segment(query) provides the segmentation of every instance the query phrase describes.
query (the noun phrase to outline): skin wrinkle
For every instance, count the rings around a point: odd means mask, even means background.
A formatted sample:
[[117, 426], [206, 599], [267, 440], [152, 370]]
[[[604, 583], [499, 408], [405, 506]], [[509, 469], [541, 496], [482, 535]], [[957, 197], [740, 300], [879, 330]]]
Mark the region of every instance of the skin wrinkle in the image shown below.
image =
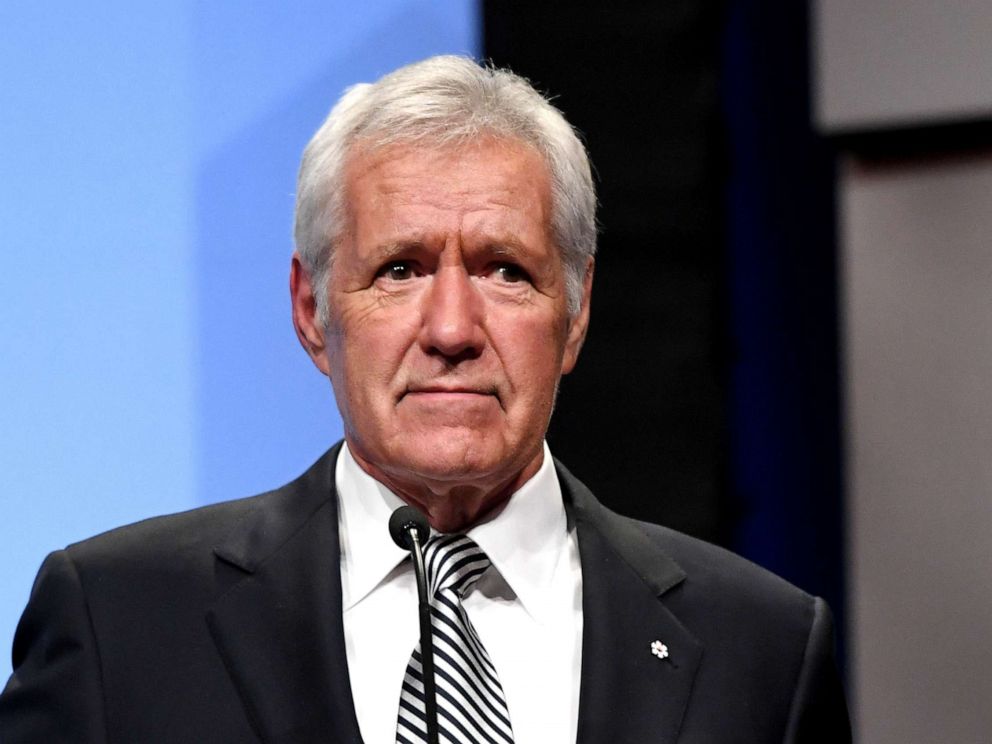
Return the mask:
[[424, 150], [408, 145], [355, 154], [347, 166], [348, 231], [336, 250], [335, 269], [328, 278], [329, 321], [326, 330], [316, 321], [309, 280], [295, 256], [291, 280], [296, 330], [320, 370], [331, 377], [350, 449], [361, 467], [426, 514], [437, 529], [454, 532], [502, 506], [512, 493], [538, 469], [543, 459], [543, 440], [561, 376], [574, 366], [586, 330], [593, 263], [588, 264], [582, 307], [573, 319], [568, 312], [561, 254], [551, 237], [550, 182], [545, 163], [530, 147], [488, 140], [470, 147]]

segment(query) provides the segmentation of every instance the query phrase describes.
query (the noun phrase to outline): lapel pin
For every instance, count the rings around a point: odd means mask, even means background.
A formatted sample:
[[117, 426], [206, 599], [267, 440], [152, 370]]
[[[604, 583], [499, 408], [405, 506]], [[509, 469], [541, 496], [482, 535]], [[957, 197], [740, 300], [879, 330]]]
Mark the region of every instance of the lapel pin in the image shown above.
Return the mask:
[[664, 659], [669, 657], [669, 651], [667, 646], [659, 640], [655, 640], [650, 644], [651, 653], [660, 659]]

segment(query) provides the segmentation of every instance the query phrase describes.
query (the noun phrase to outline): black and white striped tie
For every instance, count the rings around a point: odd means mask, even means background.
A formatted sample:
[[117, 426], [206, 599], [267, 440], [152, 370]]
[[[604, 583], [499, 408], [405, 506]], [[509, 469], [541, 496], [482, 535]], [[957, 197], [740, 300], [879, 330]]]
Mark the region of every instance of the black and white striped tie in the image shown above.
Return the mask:
[[[431, 606], [438, 717], [439, 739], [442, 744], [512, 744], [513, 738], [508, 709], [497, 673], [462, 605], [461, 598], [492, 564], [484, 552], [468, 537], [461, 535], [443, 535], [431, 539], [425, 547], [424, 558], [432, 599]], [[419, 640], [408, 665], [402, 686], [396, 736], [398, 744], [420, 744], [427, 741], [427, 731]]]

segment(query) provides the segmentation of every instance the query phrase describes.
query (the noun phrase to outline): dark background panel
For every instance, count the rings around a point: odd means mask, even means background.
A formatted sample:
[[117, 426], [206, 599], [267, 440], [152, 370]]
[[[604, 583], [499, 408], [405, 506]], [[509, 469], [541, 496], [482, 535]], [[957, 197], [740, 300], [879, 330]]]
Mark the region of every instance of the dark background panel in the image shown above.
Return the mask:
[[556, 104], [585, 137], [597, 175], [601, 230], [590, 335], [577, 370], [564, 379], [548, 440], [554, 452], [608, 504], [624, 513], [672, 526], [721, 543], [728, 541], [723, 363], [722, 153], [720, 147], [720, 14], [718, 4], [676, 2], [629, 5], [621, 12], [609, 4], [583, 4], [564, 13], [556, 4], [485, 3], [485, 53], [498, 66], [509, 66], [555, 97]]
[[590, 334], [577, 371], [565, 379], [548, 439], [552, 448], [611, 508], [729, 546], [827, 600], [843, 616], [842, 513], [832, 149], [811, 130], [807, 4], [733, 0], [724, 3], [683, 1], [661, 3], [537, 4], [484, 2], [484, 52], [496, 65], [509, 66], [547, 92], [584, 135], [597, 173], [601, 229]]

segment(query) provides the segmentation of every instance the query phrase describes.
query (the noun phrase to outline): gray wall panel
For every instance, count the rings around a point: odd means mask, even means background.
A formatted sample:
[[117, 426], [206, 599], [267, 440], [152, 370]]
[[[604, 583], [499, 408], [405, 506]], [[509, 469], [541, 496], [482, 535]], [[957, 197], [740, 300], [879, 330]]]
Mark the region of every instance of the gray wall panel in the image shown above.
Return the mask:
[[871, 169], [846, 168], [840, 184], [845, 296], [847, 367], [848, 516], [851, 665], [859, 741], [883, 744], [989, 741], [992, 721], [992, 487], [992, 157], [967, 161], [948, 160]]
[[983, 0], [813, 0], [816, 96], [816, 121], [823, 131], [831, 132], [897, 125], [915, 125], [992, 116], [992, 2]]

